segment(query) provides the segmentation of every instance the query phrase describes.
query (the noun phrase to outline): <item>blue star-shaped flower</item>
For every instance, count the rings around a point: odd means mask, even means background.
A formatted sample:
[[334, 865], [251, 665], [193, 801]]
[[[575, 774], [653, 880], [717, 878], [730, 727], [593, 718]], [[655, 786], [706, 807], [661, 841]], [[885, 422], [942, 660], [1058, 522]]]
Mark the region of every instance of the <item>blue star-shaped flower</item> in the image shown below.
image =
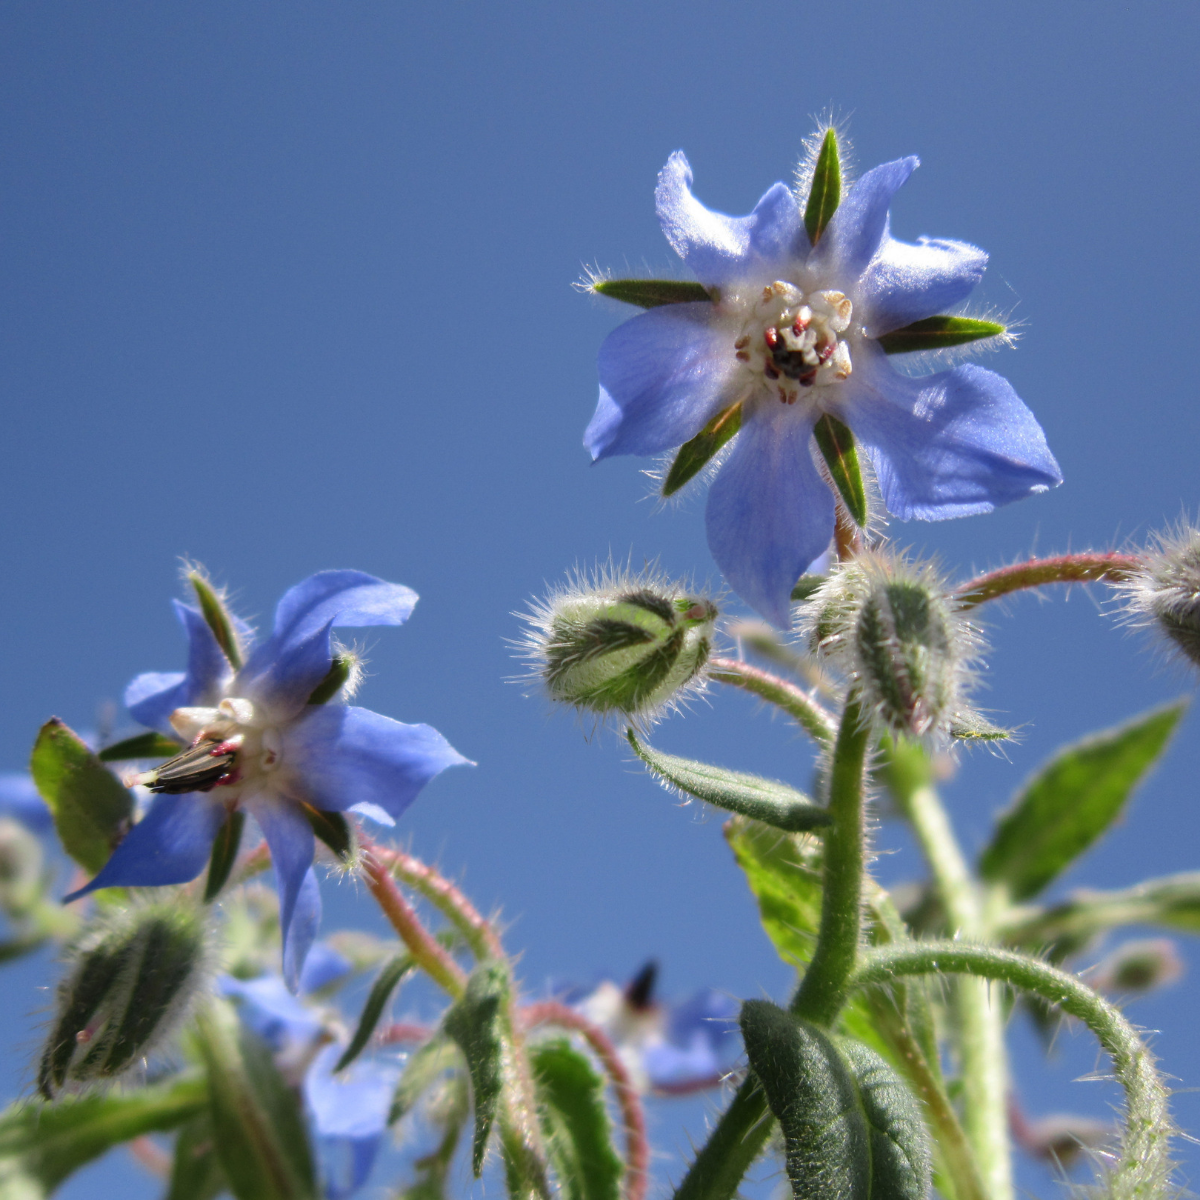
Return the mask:
[[749, 216], [732, 217], [706, 209], [691, 193], [692, 171], [681, 151], [674, 153], [659, 177], [656, 208], [666, 238], [714, 299], [652, 308], [615, 329], [600, 349], [600, 401], [583, 440], [595, 460], [618, 454], [655, 455], [691, 440], [720, 412], [741, 402], [741, 430], [709, 493], [707, 535], [715, 560], [735, 592], [782, 628], [790, 626], [789, 597], [797, 578], [829, 545], [834, 529], [834, 501], [812, 452], [814, 423], [826, 413], [847, 425], [870, 456], [887, 508], [895, 517], [933, 520], [979, 513], [1061, 483], [1059, 468], [1033, 415], [1002, 376], [971, 364], [915, 379], [892, 369], [878, 338], [960, 303], [982, 277], [987, 254], [963, 242], [923, 239], [914, 246], [890, 237], [888, 209], [892, 197], [919, 163], [915, 156], [884, 164], [863, 175], [845, 196], [814, 246], [809, 239], [798, 198], [781, 182], [769, 189]]
[[294, 988], [319, 921], [320, 901], [312, 866], [316, 841], [304, 809], [341, 812], [355, 808], [389, 824], [406, 809], [426, 783], [448, 766], [467, 763], [433, 727], [400, 723], [360, 707], [308, 702], [333, 668], [332, 628], [404, 624], [418, 599], [412, 590], [354, 570], [318, 572], [287, 592], [278, 603], [272, 635], [247, 649], [243, 664], [235, 671], [200, 611], [176, 601], [176, 611], [189, 640], [188, 670], [181, 673], [139, 675], [128, 687], [124, 699], [133, 717], [149, 727], [183, 739], [198, 752], [190, 791], [149, 781], [163, 790], [91, 883], [65, 899], [69, 901], [102, 887], [175, 885], [196, 878], [207, 862], [215, 836], [229, 813], [240, 807], [256, 817], [269, 846], [279, 888], [285, 977]]

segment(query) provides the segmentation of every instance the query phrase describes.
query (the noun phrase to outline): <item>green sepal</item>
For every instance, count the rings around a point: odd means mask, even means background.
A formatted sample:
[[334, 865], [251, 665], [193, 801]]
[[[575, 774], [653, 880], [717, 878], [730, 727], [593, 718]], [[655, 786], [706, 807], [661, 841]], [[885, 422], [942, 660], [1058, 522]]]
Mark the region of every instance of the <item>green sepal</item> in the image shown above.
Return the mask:
[[239, 1021], [227, 1002], [214, 1002], [196, 1021], [199, 1044], [207, 1070], [211, 1120], [220, 1164], [236, 1200], [317, 1200], [317, 1185], [300, 1099], [279, 1073], [269, 1047]]
[[347, 818], [340, 812], [319, 810], [307, 804], [301, 804], [301, 811], [309, 822], [315, 835], [344, 862], [349, 861], [355, 853], [356, 843], [353, 828]]
[[745, 773], [732, 771], [696, 761], [658, 752], [638, 740], [632, 729], [627, 729], [626, 736], [633, 750], [659, 780], [689, 796], [723, 809], [789, 832], [808, 832], [831, 824], [831, 818], [825, 809], [816, 805], [805, 795], [783, 783]]
[[814, 433], [817, 444], [839, 495], [849, 514], [858, 526], [864, 527], [868, 519], [867, 498], [854, 436], [847, 426], [827, 413], [815, 422]]
[[603, 1079], [593, 1068], [590, 1061], [565, 1038], [556, 1038], [533, 1045], [530, 1055], [548, 1153], [564, 1200], [620, 1200], [623, 1164], [612, 1146], [613, 1130], [605, 1104]]
[[1087, 738], [1064, 749], [1043, 765], [1001, 816], [991, 842], [981, 856], [978, 869], [988, 883], [1005, 885], [1014, 901], [1028, 900], [1047, 886], [1104, 833], [1121, 812], [1130, 795], [1162, 754], [1187, 705], [1185, 701], [1154, 709], [1125, 724]]
[[463, 1055], [456, 1043], [447, 1036], [439, 1033], [416, 1049], [409, 1057], [397, 1086], [388, 1117], [388, 1124], [393, 1125], [413, 1110], [422, 1095], [432, 1088], [439, 1078], [449, 1071], [456, 1068], [461, 1071], [464, 1062]]
[[40, 730], [31, 755], [30, 768], [34, 783], [53, 815], [57, 832], [67, 853], [92, 876], [99, 872], [129, 827], [133, 813], [133, 797], [76, 734], [57, 718], [52, 718]]
[[335, 1066], [334, 1073], [339, 1072], [353, 1062], [368, 1044], [387, 1004], [401, 981], [414, 968], [414, 961], [409, 954], [399, 954], [385, 964], [374, 982], [361, 1014], [354, 1034], [347, 1048]]
[[150, 731], [123, 740], [100, 750], [96, 755], [100, 762], [112, 762], [136, 759], [167, 758], [175, 756], [184, 748], [181, 742], [171, 739], [155, 731]]
[[213, 842], [204, 894], [204, 903], [210, 903], [216, 899], [228, 880], [236, 860], [245, 823], [245, 814], [238, 808], [227, 814]]
[[242, 657], [233, 619], [220, 596], [201, 572], [193, 570], [186, 575], [197, 597], [201, 614], [230, 665], [236, 671], [242, 666]]
[[672, 304], [705, 301], [712, 301], [713, 297], [700, 283], [689, 281], [626, 278], [599, 280], [591, 283], [591, 290], [595, 293], [646, 309]]
[[702, 471], [708, 463], [740, 430], [742, 418], [742, 405], [740, 401], [721, 411], [708, 422], [701, 431], [680, 448], [664, 480], [661, 494], [665, 497], [671, 496]]
[[168, 1189], [162, 1200], [213, 1200], [228, 1187], [217, 1154], [211, 1120], [206, 1112], [183, 1125], [176, 1139]]
[[127, 1094], [117, 1091], [65, 1097], [52, 1104], [35, 1101], [17, 1101], [0, 1114], [0, 1195], [8, 1196], [7, 1184], [14, 1177], [50, 1192], [69, 1176], [116, 1145], [150, 1133], [171, 1130], [203, 1112], [206, 1102], [206, 1087], [202, 1075], [187, 1075], [142, 1087]]
[[814, 574], [804, 574], [793, 588], [790, 597], [792, 601], [801, 602], [808, 601], [827, 580], [827, 576]]
[[876, 339], [881, 348], [889, 354], [943, 349], [1003, 335], [1007, 327], [996, 322], [956, 316], [940, 315], [922, 319], [883, 335]]
[[474, 1114], [474, 1131], [472, 1151], [472, 1169], [476, 1178], [481, 1175], [488, 1139], [497, 1114], [503, 1083], [503, 1010], [508, 994], [509, 984], [507, 969], [500, 963], [482, 962], [471, 973], [465, 993], [444, 1016], [442, 1028], [461, 1050], [471, 1079]]
[[810, 191], [804, 214], [804, 221], [811, 243], [815, 246], [840, 203], [842, 179], [839, 147], [836, 132], [833, 128], [828, 128], [825, 133], [814, 169]]
[[993, 725], [976, 712], [959, 712], [949, 725], [949, 734], [954, 740], [984, 742], [993, 742], [1010, 740], [1015, 736], [1014, 731]]
[[336, 696], [340, 692], [352, 675], [356, 661], [356, 656], [348, 652], [341, 652], [334, 655], [330, 668], [324, 679], [318, 684], [306, 703], [310, 705], [323, 705]]

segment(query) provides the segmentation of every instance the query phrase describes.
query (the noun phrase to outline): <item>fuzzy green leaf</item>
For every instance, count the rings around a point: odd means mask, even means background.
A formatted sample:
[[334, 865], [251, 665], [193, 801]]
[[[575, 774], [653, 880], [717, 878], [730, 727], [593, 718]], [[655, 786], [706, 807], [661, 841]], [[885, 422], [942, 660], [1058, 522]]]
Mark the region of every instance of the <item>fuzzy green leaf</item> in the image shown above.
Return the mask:
[[531, 1049], [531, 1057], [549, 1155], [564, 1200], [619, 1200], [623, 1164], [612, 1146], [613, 1130], [604, 1102], [604, 1083], [587, 1058], [563, 1037], [539, 1043]]
[[923, 319], [883, 335], [877, 339], [879, 345], [889, 354], [943, 349], [1001, 335], [1006, 332], [1006, 326], [995, 322], [947, 315], [940, 315]]
[[65, 1097], [54, 1103], [18, 1101], [0, 1114], [0, 1194], [6, 1195], [9, 1177], [26, 1177], [49, 1192], [81, 1167], [117, 1145], [148, 1133], [170, 1130], [202, 1113], [207, 1102], [204, 1077], [191, 1075], [143, 1087], [126, 1094], [117, 1091]]
[[831, 820], [826, 810], [816, 805], [805, 795], [783, 783], [740, 772], [731, 771], [700, 762], [658, 752], [638, 741], [632, 729], [627, 729], [626, 737], [634, 751], [659, 780], [687, 795], [726, 810], [789, 832], [806, 832], [828, 825]]
[[57, 831], [67, 853], [93, 876], [103, 867], [129, 826], [133, 811], [133, 802], [130, 794], [77, 735], [57, 718], [53, 718], [41, 728], [31, 756], [30, 769], [37, 789], [53, 814]]
[[126, 761], [134, 759], [167, 758], [174, 757], [184, 748], [183, 744], [154, 731], [132, 736], [98, 751], [97, 758], [102, 762]]
[[501, 963], [483, 962], [477, 966], [470, 976], [465, 994], [445, 1015], [441, 1026], [463, 1053], [471, 1080], [475, 1123], [472, 1153], [472, 1167], [476, 1178], [481, 1174], [489, 1136], [497, 1113], [503, 1084], [503, 1007], [508, 995], [509, 982], [506, 968]]
[[463, 1056], [457, 1045], [449, 1037], [438, 1034], [417, 1048], [408, 1059], [396, 1090], [388, 1118], [388, 1125], [394, 1124], [413, 1110], [423, 1094], [430, 1090], [443, 1075], [452, 1070], [461, 1070], [464, 1064]]
[[639, 279], [638, 278], [597, 280], [591, 286], [591, 290], [599, 294], [646, 309], [671, 304], [713, 300], [711, 294], [700, 284], [692, 281]]
[[1055, 879], [1111, 825], [1121, 812], [1131, 793], [1159, 758], [1186, 708], [1185, 702], [1154, 709], [1128, 723], [1090, 737], [1062, 750], [1036, 773], [1000, 819], [992, 840], [980, 858], [980, 873], [987, 882], [1006, 885], [1014, 900], [1028, 900]]
[[740, 430], [742, 417], [742, 405], [740, 401], [719, 412], [709, 421], [701, 431], [680, 448], [663, 482], [662, 495], [669, 498], [699, 473], [709, 462]]
[[825, 134], [814, 170], [811, 187], [804, 215], [804, 221], [811, 243], [815, 246], [840, 203], [841, 193], [841, 168], [839, 148], [836, 131], [830, 127]]
[[854, 437], [849, 428], [832, 416], [825, 414], [814, 425], [814, 436], [838, 493], [849, 514], [858, 526], [864, 527], [868, 519], [867, 499]]
[[414, 961], [409, 954], [400, 954], [385, 964], [376, 979], [362, 1011], [357, 1028], [347, 1048], [334, 1068], [335, 1073], [341, 1071], [357, 1058], [368, 1043], [386, 1006], [400, 982], [414, 968]]

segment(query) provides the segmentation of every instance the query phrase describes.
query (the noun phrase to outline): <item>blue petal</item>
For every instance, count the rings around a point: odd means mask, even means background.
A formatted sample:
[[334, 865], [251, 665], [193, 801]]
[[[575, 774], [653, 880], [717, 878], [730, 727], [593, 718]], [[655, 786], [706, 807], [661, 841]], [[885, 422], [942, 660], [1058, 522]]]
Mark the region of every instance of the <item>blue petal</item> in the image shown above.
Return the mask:
[[240, 1016], [244, 1023], [264, 1040], [272, 1050], [278, 1052], [308, 1045], [321, 1033], [323, 1026], [319, 1018], [288, 991], [282, 979], [274, 974], [245, 981], [224, 975], [218, 982], [220, 993], [237, 998]]
[[174, 732], [169, 723], [170, 714], [186, 703], [187, 687], [187, 678], [184, 672], [160, 673], [153, 672], [142, 674], [134, 678], [126, 688], [123, 699], [127, 709], [137, 722], [174, 737]]
[[317, 991], [343, 978], [353, 970], [353, 966], [349, 959], [325, 942], [317, 942], [312, 947], [306, 959], [300, 980], [300, 992], [305, 993]]
[[30, 775], [24, 772], [0, 772], [0, 816], [11, 817], [36, 833], [45, 832], [53, 826], [53, 817], [49, 808], [39, 794]]
[[868, 336], [876, 337], [923, 318], [946, 312], [966, 298], [983, 276], [988, 257], [986, 252], [964, 242], [921, 238], [916, 246], [887, 237], [877, 257], [871, 262], [860, 285], [859, 296], [863, 306], [861, 319]]
[[937, 520], [980, 513], [1060, 484], [1063, 478], [1037, 421], [1004, 377], [972, 364], [918, 379], [903, 377], [890, 368], [882, 351], [866, 352], [865, 346], [856, 353], [853, 375], [845, 386], [844, 418], [871, 455], [888, 510], [901, 519]]
[[710, 1042], [697, 1033], [687, 1044], [658, 1043], [647, 1046], [643, 1053], [643, 1066], [652, 1087], [669, 1090], [718, 1084], [722, 1065]]
[[363, 1138], [317, 1137], [317, 1149], [324, 1196], [327, 1200], [346, 1200], [364, 1185], [370, 1176], [383, 1139], [383, 1134]]
[[771, 622], [784, 630], [791, 625], [790, 592], [805, 568], [827, 548], [834, 531], [834, 504], [832, 494], [816, 469], [810, 450], [812, 423], [798, 418], [796, 412], [780, 404], [777, 411], [758, 411], [739, 433], [733, 452], [711, 488], [707, 510], [708, 543], [716, 563], [735, 592]]
[[315, 876], [312, 870], [315, 842], [311, 826], [292, 804], [280, 797], [273, 796], [256, 801], [246, 797], [246, 802], [262, 829], [270, 850], [280, 901], [280, 927], [283, 944], [283, 976], [291, 992], [297, 991], [305, 957], [314, 940], [320, 915], [320, 899]]
[[832, 275], [831, 282], [848, 291], [879, 249], [888, 232], [888, 210], [892, 197], [920, 163], [915, 155], [881, 165], [869, 171], [859, 179], [839, 205], [809, 259], [809, 267]]
[[428, 781], [449, 766], [469, 763], [430, 725], [407, 725], [362, 708], [329, 705], [314, 708], [283, 733], [282, 768], [288, 773], [282, 785], [289, 794], [322, 810], [343, 811], [362, 802], [376, 805], [393, 818], [400, 816]]
[[332, 665], [330, 634], [332, 623], [301, 638], [288, 641], [270, 639], [255, 650], [238, 676], [233, 688], [234, 693], [244, 696], [263, 708], [275, 722], [285, 723], [302, 712], [314, 690], [326, 677]]
[[691, 194], [692, 171], [682, 151], [672, 154], [659, 176], [656, 197], [657, 212], [665, 237], [702, 284], [711, 288], [754, 277], [786, 260], [804, 257], [810, 247], [796, 199], [784, 184], [777, 183], [765, 193], [752, 213], [745, 217], [732, 217], [708, 209]]
[[156, 798], [143, 819], [130, 830], [97, 876], [88, 885], [63, 898], [67, 903], [101, 888], [123, 886], [127, 887], [162, 886], [188, 882], [197, 876], [207, 863], [213, 841], [226, 813], [224, 805], [206, 793], [190, 793], [179, 795], [163, 794]]
[[730, 332], [721, 325], [711, 304], [702, 302], [654, 307], [622, 324], [606, 338], [599, 353], [600, 399], [583, 442], [595, 460], [617, 454], [652, 455], [690, 440], [726, 402], [729, 385], [737, 367]]
[[686, 1000], [671, 1006], [668, 1015], [668, 1036], [672, 1042], [682, 1045], [687, 1044], [698, 1034], [720, 1051], [736, 1050], [736, 1039], [731, 1036], [737, 1028], [737, 1021], [740, 1008], [739, 1002], [727, 994], [713, 989], [707, 989], [696, 993]]

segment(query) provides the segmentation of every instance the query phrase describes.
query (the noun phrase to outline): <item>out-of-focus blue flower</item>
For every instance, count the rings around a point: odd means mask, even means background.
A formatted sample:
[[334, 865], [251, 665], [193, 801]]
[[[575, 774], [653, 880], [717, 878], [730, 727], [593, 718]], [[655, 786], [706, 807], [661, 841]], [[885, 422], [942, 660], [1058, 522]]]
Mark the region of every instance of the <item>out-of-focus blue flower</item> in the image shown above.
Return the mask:
[[846, 195], [813, 247], [797, 197], [782, 182], [772, 185], [749, 216], [732, 217], [707, 209], [691, 194], [692, 173], [684, 154], [675, 152], [658, 178], [657, 211], [666, 238], [715, 301], [669, 304], [647, 310], [614, 330], [600, 349], [600, 401], [583, 441], [595, 460], [618, 454], [656, 455], [690, 440], [715, 416], [740, 401], [741, 429], [710, 491], [707, 509], [708, 541], [716, 562], [735, 591], [768, 619], [784, 628], [790, 626], [789, 595], [798, 577], [829, 545], [834, 529], [834, 501], [811, 449], [814, 424], [825, 413], [848, 425], [871, 458], [888, 511], [900, 518], [934, 520], [980, 513], [1062, 482], [1059, 468], [1033, 415], [1002, 376], [970, 364], [917, 379], [894, 371], [877, 338], [962, 302], [982, 276], [987, 254], [963, 242], [923, 239], [915, 246], [891, 238], [888, 211], [892, 197], [919, 163], [915, 156], [884, 164], [864, 174]]
[[29, 774], [20, 772], [1, 772], [0, 777], [0, 817], [10, 817], [19, 822], [34, 833], [45, 833], [53, 827], [53, 816], [39, 794]]
[[563, 999], [608, 1034], [635, 1083], [640, 1089], [668, 1093], [685, 1093], [715, 1086], [741, 1049], [737, 1033], [738, 1001], [713, 989], [701, 990], [680, 1003], [662, 1004], [653, 997], [658, 966], [651, 961], [624, 988], [607, 980], [582, 995], [567, 996]]
[[176, 611], [190, 643], [186, 672], [141, 674], [127, 688], [124, 701], [134, 717], [147, 726], [183, 739], [192, 749], [194, 761], [166, 782], [150, 773], [142, 780], [161, 793], [94, 880], [67, 900], [107, 886], [164, 886], [190, 881], [205, 867], [214, 837], [230, 811], [241, 807], [256, 817], [269, 845], [279, 887], [285, 978], [294, 989], [319, 920], [320, 900], [312, 865], [316, 842], [304, 807], [326, 811], [365, 809], [374, 818], [394, 822], [428, 781], [448, 766], [467, 762], [433, 727], [400, 723], [360, 707], [308, 702], [333, 668], [332, 628], [404, 624], [418, 599], [413, 590], [352, 570], [319, 572], [288, 591], [278, 603], [272, 635], [244, 649], [244, 664], [235, 671], [199, 610], [177, 602]]

